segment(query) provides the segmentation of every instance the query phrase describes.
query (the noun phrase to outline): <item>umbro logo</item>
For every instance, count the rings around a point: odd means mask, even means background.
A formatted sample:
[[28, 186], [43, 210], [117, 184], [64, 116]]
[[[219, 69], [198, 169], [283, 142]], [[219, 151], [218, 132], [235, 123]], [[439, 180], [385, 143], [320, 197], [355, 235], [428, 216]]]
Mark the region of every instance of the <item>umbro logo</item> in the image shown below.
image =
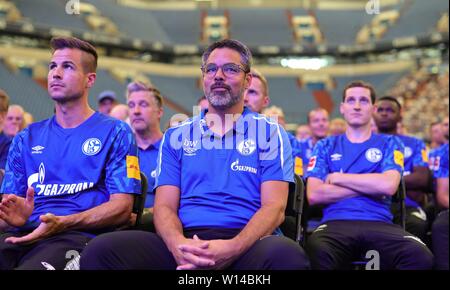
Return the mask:
[[42, 154], [42, 150], [46, 148], [45, 147], [38, 145], [33, 147], [32, 148], [32, 152], [30, 153], [35, 154]]
[[337, 153], [336, 153], [332, 155], [331, 156], [331, 160], [333, 161], [337, 161], [341, 160], [342, 155]]

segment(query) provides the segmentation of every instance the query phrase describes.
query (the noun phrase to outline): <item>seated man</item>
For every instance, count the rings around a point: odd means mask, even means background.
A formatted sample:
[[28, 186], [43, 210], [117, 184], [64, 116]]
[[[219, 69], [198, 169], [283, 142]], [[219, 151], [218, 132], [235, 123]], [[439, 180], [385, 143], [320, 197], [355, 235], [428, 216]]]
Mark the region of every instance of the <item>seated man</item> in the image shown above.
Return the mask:
[[46, 120], [34, 123], [14, 137], [9, 154], [4, 178], [0, 192], [4, 194], [0, 207], [0, 232], [5, 231], [0, 237], [0, 270], [9, 269], [63, 269], [68, 265], [76, 265], [66, 260], [66, 256], [77, 259], [78, 254], [95, 234], [110, 230], [127, 222], [131, 214], [133, 194], [140, 194], [140, 177], [135, 140], [129, 127], [124, 123], [96, 112], [88, 106], [88, 94], [96, 79], [97, 54], [95, 48], [88, 43], [75, 38], [55, 38], [50, 42], [54, 52], [49, 66], [48, 81], [48, 92], [55, 104], [55, 116]]
[[[7, 113], [9, 105], [9, 97], [6, 93], [6, 92], [0, 89], [0, 169], [4, 169], [6, 165], [6, 162], [10, 144], [12, 139], [8, 136], [2, 131], [3, 126]], [[1, 199], [1, 192], [0, 194], [0, 201]]]
[[[435, 155], [434, 170], [433, 172], [436, 179], [436, 198], [438, 209], [439, 207], [440, 212], [435, 219], [432, 226], [432, 246], [435, 257], [435, 268], [439, 270], [449, 270], [449, 173], [449, 150], [448, 152], [449, 145], [447, 143], [436, 149]], [[448, 118], [446, 118], [447, 125], [443, 126], [444, 130], [444, 135], [448, 141], [449, 134], [448, 125]]]
[[[402, 109], [401, 105], [394, 97], [388, 96], [384, 96], [376, 101], [376, 110], [373, 116], [380, 134], [384, 134], [395, 135], [405, 147], [404, 156], [404, 167], [403, 176], [406, 188], [406, 230], [424, 241], [429, 227], [426, 213], [421, 206], [424, 200], [429, 182], [430, 172], [428, 168], [427, 151], [424, 142], [416, 137], [397, 134], [397, 125], [402, 119], [401, 113]], [[394, 203], [392, 208], [394, 216], [394, 220], [400, 220], [399, 205]]]
[[244, 91], [250, 85], [252, 78], [250, 72], [251, 54], [246, 46], [236, 40], [224, 40], [213, 44], [204, 52], [202, 70], [204, 91], [209, 103], [209, 108], [180, 126], [168, 129], [163, 138], [158, 159], [154, 213], [154, 222], [158, 234], [136, 231], [109, 233], [95, 238], [82, 253], [80, 269], [307, 269], [309, 265], [308, 259], [300, 246], [286, 237], [273, 235], [283, 220], [287, 199], [289, 182], [293, 182], [293, 165], [290, 145], [285, 132], [278, 124], [244, 107]]
[[[163, 114], [163, 99], [160, 92], [155, 88], [141, 82], [136, 81], [130, 83], [127, 87], [127, 102], [130, 113], [130, 123], [135, 133], [139, 154], [139, 165], [140, 169], [146, 176], [148, 180], [148, 190], [145, 202], [144, 212], [141, 219], [141, 224], [138, 229], [151, 231], [155, 231], [153, 221], [153, 208], [155, 196], [153, 192], [153, 188], [155, 183], [157, 159], [159, 149], [163, 134], [160, 128], [160, 121]], [[134, 224], [134, 219], [130, 224]]]
[[403, 148], [398, 148], [398, 143], [393, 136], [372, 134], [370, 126], [371, 117], [374, 110], [375, 92], [372, 86], [358, 80], [347, 85], [344, 90], [340, 111], [347, 123], [346, 134], [329, 137], [317, 143], [309, 163], [307, 175], [307, 197], [310, 204], [325, 204], [322, 223], [312, 234], [307, 241], [306, 250], [310, 257], [313, 269], [341, 269], [350, 268], [352, 261], [358, 260], [370, 250], [378, 251], [380, 269], [431, 269], [433, 261], [433, 255], [420, 240], [405, 231], [397, 225], [393, 224], [390, 209], [391, 196], [394, 195], [399, 185], [403, 164]]

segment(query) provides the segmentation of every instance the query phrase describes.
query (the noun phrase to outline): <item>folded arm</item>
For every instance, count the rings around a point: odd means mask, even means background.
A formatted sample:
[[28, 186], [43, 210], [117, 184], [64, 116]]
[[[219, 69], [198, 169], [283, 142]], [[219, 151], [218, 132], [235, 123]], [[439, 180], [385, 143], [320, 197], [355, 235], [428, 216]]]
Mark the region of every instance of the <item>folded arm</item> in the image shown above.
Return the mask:
[[347, 198], [354, 197], [360, 195], [360, 193], [356, 191], [349, 188], [323, 182], [321, 179], [313, 177], [309, 177], [307, 184], [307, 197], [309, 205], [317, 205], [322, 204], [322, 205], [334, 203]]
[[366, 195], [379, 196], [391, 196], [395, 194], [399, 185], [400, 181], [400, 173], [396, 170], [388, 170], [382, 173], [353, 174], [341, 173], [332, 173], [327, 176], [326, 183], [327, 183], [341, 187], [344, 187], [354, 191], [359, 192]]

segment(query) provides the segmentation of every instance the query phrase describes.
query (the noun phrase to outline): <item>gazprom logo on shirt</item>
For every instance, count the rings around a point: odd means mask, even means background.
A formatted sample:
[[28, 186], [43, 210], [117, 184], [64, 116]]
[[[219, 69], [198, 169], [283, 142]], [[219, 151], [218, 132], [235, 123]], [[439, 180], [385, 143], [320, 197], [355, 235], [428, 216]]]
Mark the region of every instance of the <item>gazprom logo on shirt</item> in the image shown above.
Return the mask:
[[383, 155], [381, 151], [377, 148], [371, 148], [366, 151], [365, 156], [367, 160], [373, 163], [377, 163], [378, 162], [382, 159]]
[[28, 177], [28, 187], [32, 187], [36, 183], [36, 195], [52, 196], [57, 195], [70, 194], [74, 194], [79, 192], [93, 187], [95, 183], [91, 182], [85, 182], [66, 184], [45, 184], [45, 176], [46, 172], [45, 168], [44, 163], [40, 163], [39, 167], [38, 172], [33, 174]]
[[89, 138], [84, 142], [82, 146], [82, 150], [85, 155], [91, 156], [96, 154], [101, 150], [102, 146], [101, 142], [99, 139], [95, 138]]
[[257, 169], [249, 166], [239, 165], [239, 159], [235, 159], [237, 160], [231, 164], [231, 169], [234, 171], [248, 172], [252, 173], [257, 174]]

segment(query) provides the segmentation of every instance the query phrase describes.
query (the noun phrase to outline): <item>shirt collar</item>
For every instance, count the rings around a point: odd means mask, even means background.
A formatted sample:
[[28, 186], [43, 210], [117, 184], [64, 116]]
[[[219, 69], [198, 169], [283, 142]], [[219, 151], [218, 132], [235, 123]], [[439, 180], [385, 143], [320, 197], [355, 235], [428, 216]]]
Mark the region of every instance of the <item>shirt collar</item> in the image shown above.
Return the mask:
[[154, 143], [149, 145], [146, 149], [144, 149], [139, 146], [138, 147], [139, 149], [144, 151], [156, 149], [157, 150], [159, 150], [160, 145], [162, 141], [162, 138], [160, 139]]
[[[253, 112], [245, 106], [244, 105], [243, 111], [240, 117], [239, 118], [235, 123], [232, 131], [240, 134], [245, 135], [248, 129], [248, 122], [245, 122], [245, 119], [250, 117], [250, 114]], [[208, 109], [206, 109], [201, 112], [200, 117], [199, 124], [200, 130], [202, 135], [209, 135], [207, 136], [214, 135], [214, 134], [207, 125], [206, 122], [205, 116], [208, 111]]]

